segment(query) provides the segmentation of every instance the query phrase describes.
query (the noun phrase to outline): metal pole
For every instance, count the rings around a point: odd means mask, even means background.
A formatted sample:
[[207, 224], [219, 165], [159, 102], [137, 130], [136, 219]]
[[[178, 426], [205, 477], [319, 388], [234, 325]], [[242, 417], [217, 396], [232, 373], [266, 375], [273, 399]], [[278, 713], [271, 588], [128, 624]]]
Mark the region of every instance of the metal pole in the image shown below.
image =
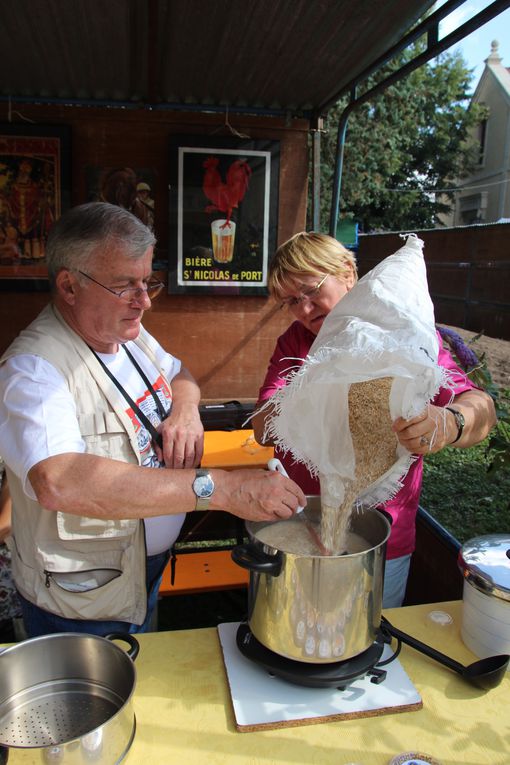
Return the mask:
[[351, 98], [350, 102], [341, 114], [337, 132], [337, 146], [330, 212], [329, 231], [330, 236], [335, 237], [339, 212], [343, 165], [344, 151], [348, 117], [356, 105], [356, 89], [354, 88], [351, 93]]
[[321, 159], [320, 161], [321, 145], [321, 131], [323, 128], [323, 118], [316, 117], [311, 128], [312, 136], [312, 228], [313, 231], [320, 231], [320, 194], [321, 188], [320, 169]]

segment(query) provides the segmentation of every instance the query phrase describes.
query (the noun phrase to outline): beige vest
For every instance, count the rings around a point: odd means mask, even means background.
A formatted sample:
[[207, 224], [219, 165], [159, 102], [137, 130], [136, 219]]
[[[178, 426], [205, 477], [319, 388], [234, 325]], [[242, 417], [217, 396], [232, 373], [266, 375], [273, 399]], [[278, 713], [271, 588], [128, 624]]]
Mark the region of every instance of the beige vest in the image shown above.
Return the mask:
[[[25, 495], [20, 479], [6, 468], [13, 501], [12, 542], [12, 566], [15, 583], [23, 596], [43, 609], [67, 618], [129, 621], [136, 624], [143, 623], [146, 612], [145, 555], [144, 524], [137, 520], [102, 520], [61, 512], [48, 511]], [[0, 364], [15, 355], [28, 354], [40, 356], [53, 365], [65, 378], [76, 405], [78, 422], [88, 453], [140, 465], [137, 439], [130, 419], [125, 413], [125, 402], [86, 344], [65, 322], [55, 307], [49, 305], [15, 340], [0, 359]], [[152, 338], [142, 329], [136, 343], [163, 374], [151, 345]], [[85, 591], [69, 591], [68, 574], [85, 582]], [[89, 589], [91, 579], [104, 583]]]

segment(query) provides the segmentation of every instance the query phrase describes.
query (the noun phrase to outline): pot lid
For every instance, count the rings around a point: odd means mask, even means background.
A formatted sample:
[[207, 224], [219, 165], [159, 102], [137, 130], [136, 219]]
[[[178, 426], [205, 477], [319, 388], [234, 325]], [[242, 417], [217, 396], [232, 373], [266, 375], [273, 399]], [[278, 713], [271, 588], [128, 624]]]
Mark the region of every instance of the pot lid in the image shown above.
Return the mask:
[[459, 551], [458, 564], [465, 579], [482, 592], [510, 601], [510, 534], [495, 534], [477, 537], [466, 542]]

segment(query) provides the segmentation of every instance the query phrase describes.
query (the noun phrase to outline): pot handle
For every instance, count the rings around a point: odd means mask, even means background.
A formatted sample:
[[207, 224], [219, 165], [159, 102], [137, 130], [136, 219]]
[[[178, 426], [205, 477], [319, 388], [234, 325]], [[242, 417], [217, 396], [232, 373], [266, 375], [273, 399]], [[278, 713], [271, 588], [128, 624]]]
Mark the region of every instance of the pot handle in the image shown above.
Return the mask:
[[109, 641], [120, 640], [127, 642], [130, 646], [130, 649], [126, 652], [131, 659], [134, 662], [139, 653], [140, 647], [139, 643], [133, 635], [129, 633], [125, 633], [121, 632], [117, 633], [110, 633], [104, 637]]
[[276, 577], [281, 573], [283, 558], [281, 551], [277, 551], [276, 555], [268, 555], [259, 550], [251, 543], [239, 545], [232, 549], [231, 554], [232, 560], [238, 565], [248, 570], [271, 575]]

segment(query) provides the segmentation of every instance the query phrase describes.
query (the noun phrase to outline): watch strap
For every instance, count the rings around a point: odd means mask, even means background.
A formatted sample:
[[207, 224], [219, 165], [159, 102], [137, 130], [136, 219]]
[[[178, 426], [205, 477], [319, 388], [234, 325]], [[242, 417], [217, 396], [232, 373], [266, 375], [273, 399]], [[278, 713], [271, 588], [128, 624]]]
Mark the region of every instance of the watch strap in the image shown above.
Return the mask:
[[197, 496], [196, 500], [195, 511], [204, 511], [208, 510], [210, 497], [199, 497]]
[[449, 445], [455, 444], [461, 438], [465, 424], [465, 420], [463, 414], [459, 410], [449, 407], [444, 407], [453, 414], [458, 430], [456, 438]]

